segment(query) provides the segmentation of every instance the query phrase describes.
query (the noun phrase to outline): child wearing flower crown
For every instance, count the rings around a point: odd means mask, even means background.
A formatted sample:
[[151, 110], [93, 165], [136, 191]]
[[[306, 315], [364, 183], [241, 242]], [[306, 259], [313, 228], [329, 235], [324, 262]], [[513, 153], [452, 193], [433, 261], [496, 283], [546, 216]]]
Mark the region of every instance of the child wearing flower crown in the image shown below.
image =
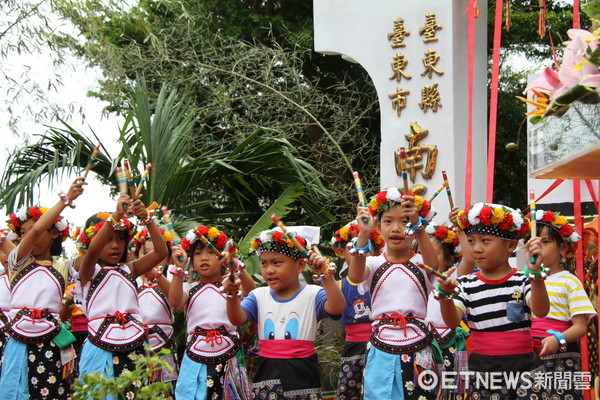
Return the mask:
[[[63, 366], [61, 360], [61, 349], [57, 343], [61, 329], [59, 321], [59, 310], [64, 290], [69, 279], [67, 271], [59, 268], [53, 263], [53, 256], [59, 256], [62, 252], [62, 241], [68, 237], [69, 227], [60, 215], [64, 209], [80, 196], [86, 183], [83, 178], [77, 178], [71, 185], [67, 194], [60, 192], [61, 200], [49, 209], [33, 207], [20, 210], [10, 216], [9, 227], [22, 239], [8, 257], [8, 269], [12, 289], [9, 318], [11, 320], [8, 330], [9, 338], [5, 347], [0, 384], [0, 391], [3, 399], [16, 400], [34, 398], [40, 396], [44, 398], [66, 398], [70, 391], [69, 383], [63, 376]], [[72, 351], [72, 346], [64, 344], [64, 352]]]
[[[148, 334], [148, 339], [151, 350], [157, 353], [162, 350], [159, 357], [169, 364], [173, 370], [170, 372], [165, 368], [158, 369], [153, 375], [153, 382], [176, 382], [178, 371], [177, 353], [173, 337], [174, 331], [173, 327], [174, 319], [173, 309], [168, 300], [170, 282], [165, 276], [167, 266], [171, 263], [170, 255], [173, 242], [170, 231], [158, 228], [169, 249], [169, 255], [159, 263], [137, 279], [138, 289], [138, 297], [140, 313]], [[134, 236], [132, 243], [135, 258], [139, 259], [154, 250], [154, 243], [148, 229], [143, 229]], [[168, 395], [173, 397], [173, 392]]]
[[[181, 243], [181, 248], [175, 246], [172, 254], [174, 265], [169, 270], [173, 275], [168, 299], [177, 310], [186, 312], [188, 338], [175, 393], [176, 398], [190, 400], [204, 400], [223, 399], [226, 388], [225, 375], [237, 369], [236, 354], [241, 344], [235, 325], [228, 320], [226, 310], [226, 299], [228, 294], [222, 290], [223, 269], [225, 265], [229, 266], [229, 261], [234, 262], [242, 282], [243, 291], [247, 293], [254, 288], [254, 282], [242, 263], [230, 257], [230, 252], [224, 252], [228, 239], [227, 235], [216, 228], [202, 225], [189, 231]], [[192, 267], [193, 282], [184, 289], [185, 266], [188, 256]], [[220, 260], [212, 247], [224, 254]], [[206, 245], [200, 240], [203, 236], [211, 245]]]
[[[306, 266], [319, 270], [327, 268], [327, 260], [312, 251], [302, 252], [295, 248], [290, 238], [278, 229], [263, 232], [251, 241], [251, 247], [261, 259], [261, 274], [267, 284], [252, 291], [241, 303], [237, 295], [227, 300], [227, 314], [231, 322], [236, 325], [242, 325], [249, 321], [257, 322], [260, 350], [254, 378], [252, 398], [280, 400], [321, 399], [321, 384], [317, 356], [314, 345], [318, 322], [328, 316], [336, 318], [345, 310], [345, 302], [342, 293], [331, 275], [321, 277], [322, 288], [316, 285], [305, 285], [300, 282], [299, 276]], [[306, 238], [307, 227], [295, 229], [288, 227], [298, 242], [306, 249], [311, 247]], [[224, 284], [228, 291], [239, 287], [240, 281], [231, 282], [227, 280]]]
[[[371, 301], [369, 292], [361, 294], [358, 291], [358, 284], [353, 282], [347, 277], [348, 261], [350, 260], [353, 241], [357, 238], [359, 231], [357, 221], [352, 221], [335, 232], [331, 240], [334, 252], [339, 258], [343, 259], [344, 263], [339, 273], [342, 278], [338, 283], [345, 298], [346, 308], [341, 318], [345, 331], [345, 342], [341, 354], [341, 363], [338, 381], [336, 398], [340, 400], [361, 399], [363, 390], [363, 374], [368, 343], [371, 332]], [[381, 235], [374, 229], [370, 237], [374, 242], [377, 250], [382, 249], [385, 244]]]
[[[530, 228], [529, 220], [523, 217], [519, 211], [501, 205], [478, 203], [468, 209], [458, 212], [457, 227], [466, 234], [469, 246], [462, 251], [470, 251], [474, 262], [479, 267], [479, 271], [456, 279], [452, 278], [438, 282], [436, 289], [443, 318], [447, 326], [454, 329], [466, 315], [470, 329], [472, 352], [468, 359], [469, 370], [476, 373], [467, 389], [473, 398], [486, 399], [516, 398], [529, 392], [523, 387], [510, 387], [505, 380], [501, 383], [502, 389], [498, 390], [475, 383], [477, 374], [494, 372], [518, 373], [531, 372], [542, 365], [535, 353], [530, 331], [531, 321], [531, 312], [544, 317], [548, 311], [548, 298], [543, 280], [546, 275], [542, 268], [544, 257], [540, 238], [531, 239], [526, 245], [527, 265], [524, 272], [511, 267], [508, 259], [517, 246], [517, 240], [527, 235]], [[541, 399], [543, 390], [538, 388], [537, 394]], [[458, 294], [452, 294], [457, 286], [460, 290]]]
[[[550, 275], [546, 278], [545, 283], [550, 303], [549, 313], [543, 318], [534, 315], [531, 330], [532, 336], [541, 340], [543, 345], [539, 354], [547, 370], [551, 373], [560, 372], [565, 376], [569, 373], [573, 374], [581, 370], [581, 363], [578, 342], [587, 332], [587, 324], [596, 312], [581, 283], [576, 276], [564, 269], [567, 257], [572, 257], [576, 244], [581, 238], [568, 223], [566, 218], [558, 213], [536, 209], [537, 233], [541, 240], [543, 258], [545, 267], [550, 269]], [[574, 399], [583, 399], [582, 390], [574, 387], [558, 389], [556, 383], [552, 385], [552, 394], [564, 398], [570, 395]]]
[[[435, 299], [435, 292], [431, 291], [429, 295], [426, 322], [430, 325], [433, 336], [432, 346], [435, 352], [438, 374], [447, 371], [456, 373], [467, 369], [466, 339], [470, 334], [460, 326], [453, 329], [446, 326], [442, 317], [439, 304]], [[432, 222], [426, 227], [426, 231], [438, 256], [438, 271], [445, 272], [454, 265], [461, 263], [462, 251], [459, 241], [459, 236], [452, 226], [439, 225]], [[455, 399], [465, 395], [465, 383], [457, 374], [451, 383], [456, 388], [440, 388], [437, 399]], [[451, 276], [456, 279], [459, 270], [455, 270]]]
[[[359, 226], [358, 239], [353, 246], [354, 254], [351, 258], [348, 277], [354, 282], [360, 283], [359, 292], [370, 292], [372, 305], [372, 331], [364, 378], [364, 398], [368, 400], [414, 398], [434, 399], [434, 393], [423, 389], [417, 383], [416, 371], [435, 370], [435, 363], [430, 345], [432, 335], [425, 322], [428, 294], [431, 289], [431, 280], [420, 266], [422, 262], [437, 270], [438, 261], [433, 247], [424, 229], [434, 213], [429, 203], [420, 196], [414, 196], [409, 193], [403, 195], [395, 188], [389, 188], [373, 197], [368, 207], [358, 207], [357, 219]], [[367, 256], [374, 249], [369, 236], [375, 226], [382, 235], [386, 245], [385, 252], [378, 256]], [[422, 254], [415, 254], [412, 249], [413, 237], [418, 243]]]
[[[132, 200], [129, 195], [122, 193], [117, 200], [116, 209], [104, 222], [97, 215], [88, 219], [84, 233], [87, 237], [81, 239], [90, 243], [79, 267], [79, 285], [81, 285], [85, 312], [88, 319], [89, 336], [83, 347], [80, 362], [80, 375], [94, 372], [102, 373], [110, 380], [125, 371], [135, 369], [135, 360], [129, 355], [143, 355], [146, 341], [146, 332], [139, 309], [135, 279], [148, 271], [164, 259], [168, 253], [167, 246], [156, 224], [140, 199]], [[154, 250], [140, 258], [127, 263], [128, 245], [134, 233], [133, 226], [125, 216], [126, 209], [138, 218], [140, 224], [145, 225], [153, 239]], [[136, 397], [132, 388], [125, 394], [128, 399]]]

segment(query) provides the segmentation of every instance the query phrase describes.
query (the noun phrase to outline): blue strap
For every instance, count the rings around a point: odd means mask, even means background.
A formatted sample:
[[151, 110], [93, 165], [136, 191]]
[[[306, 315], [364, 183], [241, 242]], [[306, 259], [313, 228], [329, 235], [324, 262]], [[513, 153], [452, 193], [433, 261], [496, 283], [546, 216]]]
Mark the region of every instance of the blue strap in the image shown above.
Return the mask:
[[207, 400], [207, 365], [192, 360], [185, 354], [184, 354], [175, 391], [175, 398], [189, 400]]
[[29, 400], [28, 354], [27, 344], [17, 341], [11, 337], [8, 340], [4, 349], [4, 361], [2, 365], [2, 373], [0, 381], [0, 393], [2, 393], [2, 399], [9, 400]]

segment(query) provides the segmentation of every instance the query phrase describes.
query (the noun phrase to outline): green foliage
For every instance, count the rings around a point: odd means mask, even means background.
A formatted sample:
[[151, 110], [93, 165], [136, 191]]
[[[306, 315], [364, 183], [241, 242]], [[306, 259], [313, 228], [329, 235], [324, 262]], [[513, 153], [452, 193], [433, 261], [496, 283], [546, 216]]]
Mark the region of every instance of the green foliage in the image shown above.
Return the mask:
[[102, 400], [107, 396], [111, 395], [120, 400], [125, 400], [127, 391], [133, 391], [136, 399], [146, 400], [161, 399], [166, 399], [165, 395], [172, 387], [171, 383], [159, 382], [150, 382], [150, 376], [155, 368], [167, 368], [170, 372], [173, 368], [160, 358], [160, 354], [164, 354], [165, 350], [162, 350], [158, 353], [154, 353], [147, 347], [148, 356], [139, 356], [132, 354], [128, 356], [136, 362], [134, 371], [125, 371], [121, 374], [113, 379], [107, 379], [103, 373], [96, 372], [83, 375], [74, 384], [74, 393], [73, 398], [76, 400]]

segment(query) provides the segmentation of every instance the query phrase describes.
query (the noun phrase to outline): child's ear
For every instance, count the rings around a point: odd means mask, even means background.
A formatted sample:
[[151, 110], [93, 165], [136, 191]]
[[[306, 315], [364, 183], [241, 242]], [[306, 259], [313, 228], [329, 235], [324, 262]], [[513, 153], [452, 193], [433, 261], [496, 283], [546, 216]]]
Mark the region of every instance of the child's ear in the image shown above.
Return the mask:
[[559, 250], [561, 254], [561, 256], [565, 256], [568, 253], [569, 249], [569, 245], [563, 240], [559, 245]]
[[333, 249], [334, 253], [340, 258], [345, 259], [345, 252], [343, 247], [336, 247], [334, 248]]
[[518, 245], [518, 241], [513, 239], [514, 240], [509, 240], [508, 247], [509, 254], [515, 251]]
[[57, 228], [53, 227], [49, 229], [49, 231], [51, 235], [52, 239], [57, 239], [55, 238], [59, 237], [60, 233]]
[[297, 269], [297, 273], [299, 274], [303, 272], [306, 267], [307, 263], [307, 259], [303, 258], [296, 261]]

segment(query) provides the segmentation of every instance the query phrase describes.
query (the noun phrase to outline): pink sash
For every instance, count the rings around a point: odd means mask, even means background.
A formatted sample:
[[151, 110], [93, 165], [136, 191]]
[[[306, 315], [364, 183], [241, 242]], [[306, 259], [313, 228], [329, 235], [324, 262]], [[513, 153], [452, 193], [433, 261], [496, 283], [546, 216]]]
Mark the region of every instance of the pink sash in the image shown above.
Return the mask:
[[563, 321], [551, 318], [535, 318], [532, 320], [531, 333], [532, 337], [546, 337], [551, 335], [546, 332], [548, 330], [553, 330], [563, 332], [572, 326], [572, 321]]
[[529, 330], [521, 331], [499, 332], [482, 332], [471, 330], [471, 336], [472, 352], [477, 354], [494, 356], [495, 355], [507, 355], [524, 354], [533, 352], [533, 339]]
[[267, 358], [271, 358], [288, 359], [309, 357], [315, 353], [314, 342], [306, 340], [291, 340], [285, 339], [283, 340], [260, 340], [259, 347], [260, 345], [260, 356]]
[[372, 327], [370, 323], [358, 323], [356, 324], [349, 324], [345, 325], [346, 336], [345, 340], [349, 342], [365, 342], [369, 341], [371, 335]]

